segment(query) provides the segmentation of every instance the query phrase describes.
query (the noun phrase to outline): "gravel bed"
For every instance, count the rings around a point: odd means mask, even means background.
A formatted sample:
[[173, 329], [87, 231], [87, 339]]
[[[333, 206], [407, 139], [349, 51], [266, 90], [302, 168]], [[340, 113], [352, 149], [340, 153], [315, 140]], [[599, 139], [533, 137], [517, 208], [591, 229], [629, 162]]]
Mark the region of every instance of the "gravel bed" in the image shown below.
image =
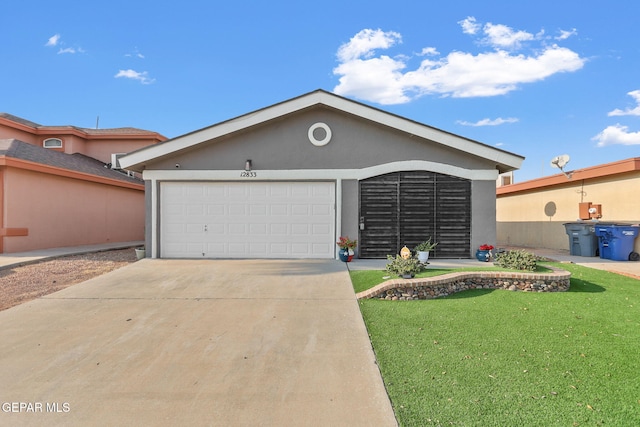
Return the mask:
[[117, 269], [136, 261], [137, 259], [133, 248], [115, 250], [79, 255], [75, 255], [46, 260], [32, 264], [22, 265], [0, 270], [0, 311], [11, 307], [63, 289], [72, 285], [77, 284]]

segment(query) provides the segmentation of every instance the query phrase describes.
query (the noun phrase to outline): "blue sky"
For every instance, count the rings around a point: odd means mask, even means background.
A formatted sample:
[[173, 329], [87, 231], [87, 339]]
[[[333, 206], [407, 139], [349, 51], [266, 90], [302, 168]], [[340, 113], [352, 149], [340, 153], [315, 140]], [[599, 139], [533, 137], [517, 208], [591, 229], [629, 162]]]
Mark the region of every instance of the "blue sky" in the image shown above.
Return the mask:
[[5, 4], [0, 17], [4, 41], [0, 46], [0, 110], [46, 125], [96, 126], [98, 115], [101, 128], [131, 126], [156, 131], [170, 138], [321, 88], [375, 107], [527, 157], [515, 178], [517, 182], [558, 173], [548, 164], [555, 155], [570, 154], [569, 170], [640, 156], [640, 4], [633, 0], [619, 1], [574, 0], [525, 2], [503, 1], [327, 1], [316, 3], [293, 1], [134, 1], [84, 2], [78, 1], [36, 2], [28, 1]]

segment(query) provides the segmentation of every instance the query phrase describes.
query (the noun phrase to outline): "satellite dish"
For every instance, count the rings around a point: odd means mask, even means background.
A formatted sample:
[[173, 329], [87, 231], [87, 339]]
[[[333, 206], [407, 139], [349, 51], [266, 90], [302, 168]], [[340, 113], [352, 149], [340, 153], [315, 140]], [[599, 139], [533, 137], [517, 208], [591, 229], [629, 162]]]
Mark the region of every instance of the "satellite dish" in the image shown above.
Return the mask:
[[551, 166], [560, 169], [565, 176], [569, 179], [571, 179], [573, 173], [568, 173], [563, 170], [564, 166], [568, 163], [570, 159], [569, 155], [565, 154], [554, 157], [550, 162]]
[[565, 154], [554, 157], [550, 162], [552, 167], [558, 168], [562, 170], [563, 167], [568, 163], [570, 159], [569, 155]]

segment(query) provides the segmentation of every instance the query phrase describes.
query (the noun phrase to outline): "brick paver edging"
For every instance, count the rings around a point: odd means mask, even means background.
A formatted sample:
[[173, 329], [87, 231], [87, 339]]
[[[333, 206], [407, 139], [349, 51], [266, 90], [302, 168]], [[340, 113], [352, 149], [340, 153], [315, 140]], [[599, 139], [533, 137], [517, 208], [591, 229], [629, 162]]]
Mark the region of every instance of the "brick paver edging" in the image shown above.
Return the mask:
[[554, 271], [550, 273], [500, 272], [483, 271], [473, 272], [457, 272], [426, 278], [400, 279], [390, 279], [370, 289], [360, 292], [355, 296], [359, 299], [368, 299], [375, 298], [389, 300], [405, 300], [432, 299], [471, 289], [501, 289], [514, 291], [537, 292], [554, 292], [569, 290], [571, 273], [555, 267], [549, 267]]

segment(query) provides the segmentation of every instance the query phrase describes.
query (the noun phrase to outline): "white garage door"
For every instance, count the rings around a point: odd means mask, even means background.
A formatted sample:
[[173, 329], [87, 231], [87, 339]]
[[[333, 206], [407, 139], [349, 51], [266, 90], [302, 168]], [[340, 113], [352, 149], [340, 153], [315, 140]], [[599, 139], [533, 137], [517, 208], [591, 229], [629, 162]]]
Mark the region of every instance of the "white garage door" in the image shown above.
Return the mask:
[[335, 247], [335, 183], [328, 182], [163, 182], [160, 189], [161, 210], [160, 215], [160, 250], [162, 258], [333, 258]]

